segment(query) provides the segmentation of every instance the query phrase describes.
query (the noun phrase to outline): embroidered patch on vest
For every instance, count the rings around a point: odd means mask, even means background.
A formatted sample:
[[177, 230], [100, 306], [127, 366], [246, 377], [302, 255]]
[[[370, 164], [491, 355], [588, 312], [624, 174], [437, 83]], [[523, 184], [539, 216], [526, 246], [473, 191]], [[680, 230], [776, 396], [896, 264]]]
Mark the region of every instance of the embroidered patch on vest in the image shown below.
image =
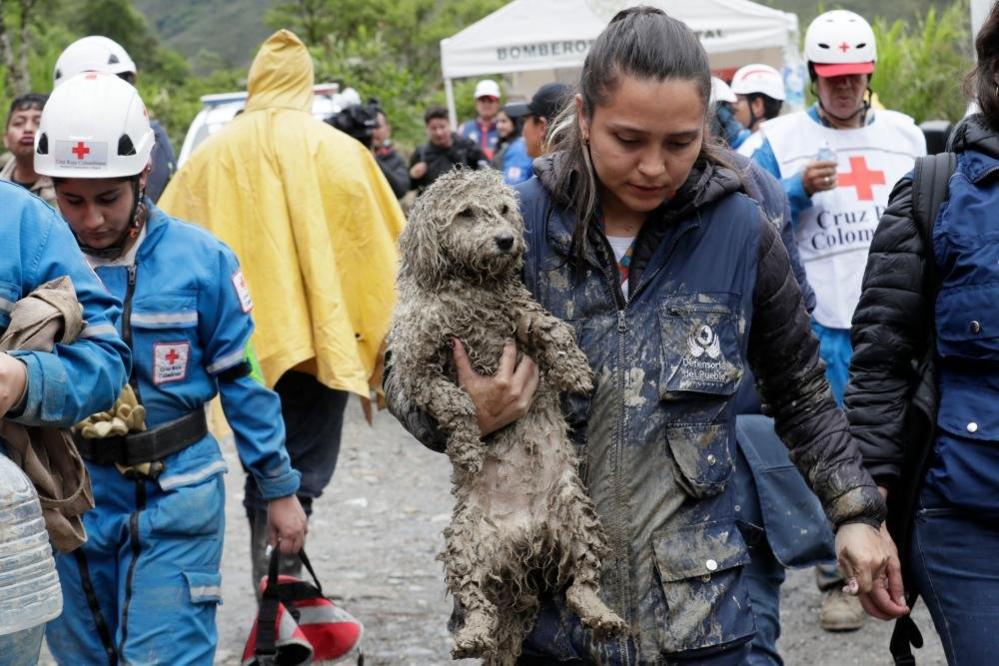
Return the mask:
[[244, 313], [249, 313], [253, 308], [253, 304], [245, 278], [241, 270], [233, 274], [231, 280], [239, 299], [241, 307]]
[[154, 384], [160, 384], [185, 380], [190, 352], [190, 344], [186, 342], [174, 342], [172, 343], [154, 343], [154, 369], [153, 378]]

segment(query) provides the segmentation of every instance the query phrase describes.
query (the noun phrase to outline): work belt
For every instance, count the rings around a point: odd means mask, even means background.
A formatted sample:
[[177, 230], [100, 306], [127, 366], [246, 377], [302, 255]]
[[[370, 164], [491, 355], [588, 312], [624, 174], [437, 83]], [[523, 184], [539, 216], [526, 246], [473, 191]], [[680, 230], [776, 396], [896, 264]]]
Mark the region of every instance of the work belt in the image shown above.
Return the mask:
[[209, 433], [204, 409], [199, 409], [183, 417], [163, 424], [149, 431], [99, 439], [85, 439], [77, 433], [74, 440], [82, 457], [89, 462], [104, 465], [116, 464], [126, 467], [158, 461], [199, 441]]

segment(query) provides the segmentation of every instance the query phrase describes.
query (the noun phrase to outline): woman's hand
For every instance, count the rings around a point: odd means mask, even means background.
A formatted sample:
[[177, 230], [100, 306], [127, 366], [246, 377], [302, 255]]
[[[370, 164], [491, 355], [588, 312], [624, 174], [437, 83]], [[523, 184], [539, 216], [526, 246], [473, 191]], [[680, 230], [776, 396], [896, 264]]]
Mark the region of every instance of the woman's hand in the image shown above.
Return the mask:
[[271, 546], [279, 548], [282, 554], [286, 555], [295, 554], [302, 550], [308, 528], [307, 517], [296, 495], [289, 496], [270, 500], [267, 508], [268, 542]]
[[20, 401], [26, 389], [27, 379], [27, 370], [24, 363], [6, 353], [0, 353], [0, 418], [6, 415], [8, 411]]
[[498, 368], [494, 376], [483, 376], [474, 371], [461, 341], [453, 337], [453, 356], [457, 371], [458, 384], [470, 397], [476, 409], [476, 417], [481, 436], [485, 436], [517, 420], [526, 414], [532, 403], [539, 381], [539, 371], [535, 362], [525, 354], [518, 365], [516, 361], [517, 351], [515, 343], [511, 340], [506, 342]]
[[848, 582], [846, 592], [857, 595], [866, 612], [875, 618], [889, 620], [906, 615], [910, 611], [905, 602], [900, 563], [896, 546], [884, 526], [879, 531], [864, 523], [849, 523], [841, 526], [836, 534], [836, 547], [839, 564]]

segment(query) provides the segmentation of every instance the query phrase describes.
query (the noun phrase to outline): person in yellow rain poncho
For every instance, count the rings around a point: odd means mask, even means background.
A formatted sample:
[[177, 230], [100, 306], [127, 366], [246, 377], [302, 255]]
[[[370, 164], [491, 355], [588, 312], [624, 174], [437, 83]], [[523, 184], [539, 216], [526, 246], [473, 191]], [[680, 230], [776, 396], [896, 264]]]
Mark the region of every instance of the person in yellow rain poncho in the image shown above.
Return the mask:
[[[298, 497], [307, 513], [332, 477], [338, 455], [344, 410], [349, 392], [368, 397], [395, 300], [396, 240], [404, 223], [403, 213], [371, 153], [355, 140], [312, 117], [314, 71], [308, 49], [293, 33], [281, 29], [265, 41], [250, 68], [246, 110], [199, 147], [172, 180], [158, 205], [170, 214], [202, 225], [235, 250], [243, 270], [232, 277], [246, 309], [254, 308], [256, 358], [246, 359], [280, 395], [292, 465], [303, 474]], [[251, 476], [247, 476], [244, 501], [250, 523], [254, 581], [266, 574], [266, 507]], [[297, 574], [298, 562], [283, 562], [284, 573]]]

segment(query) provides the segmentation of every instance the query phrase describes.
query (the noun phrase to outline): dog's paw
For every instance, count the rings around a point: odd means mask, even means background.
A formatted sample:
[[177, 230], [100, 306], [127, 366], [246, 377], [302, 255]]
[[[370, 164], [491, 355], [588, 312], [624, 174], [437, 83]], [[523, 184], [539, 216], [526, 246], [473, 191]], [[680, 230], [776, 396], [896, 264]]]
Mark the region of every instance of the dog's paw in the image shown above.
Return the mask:
[[455, 634], [454, 641], [455, 645], [451, 653], [452, 659], [459, 659], [480, 657], [487, 653], [494, 651], [496, 646], [493, 628], [486, 618], [473, 613], [466, 618], [465, 625]]
[[574, 359], [574, 362], [557, 367], [555, 380], [560, 390], [574, 394], [585, 395], [591, 393], [594, 387], [594, 373], [587, 363], [585, 356], [580, 359]]
[[574, 584], [566, 592], [566, 599], [569, 606], [580, 618], [583, 624], [593, 630], [596, 635], [601, 638], [623, 634], [629, 632], [629, 625], [603, 602], [592, 587]]

